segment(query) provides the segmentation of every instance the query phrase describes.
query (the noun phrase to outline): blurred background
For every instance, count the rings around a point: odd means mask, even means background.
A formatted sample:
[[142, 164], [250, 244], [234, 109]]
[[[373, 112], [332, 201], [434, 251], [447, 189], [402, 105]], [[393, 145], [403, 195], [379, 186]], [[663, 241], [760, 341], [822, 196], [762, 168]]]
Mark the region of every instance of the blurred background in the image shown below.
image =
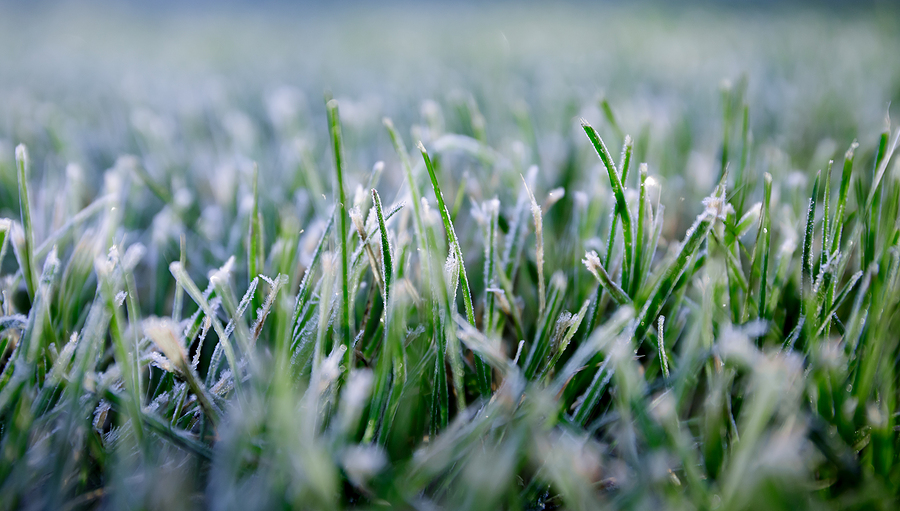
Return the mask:
[[[482, 116], [486, 142], [524, 169], [532, 162], [540, 166], [539, 185], [548, 190], [567, 182], [574, 160], [588, 164], [593, 157], [576, 121], [585, 116], [615, 148], [626, 133], [638, 140], [638, 156], [665, 182], [670, 211], [678, 212], [680, 199], [706, 196], [715, 178], [722, 136], [740, 138], [740, 108], [746, 103], [752, 144], [764, 155], [747, 163], [754, 169], [780, 173], [816, 170], [858, 138], [864, 147], [872, 147], [889, 111], [900, 105], [900, 21], [896, 2], [788, 2], [714, 1], [679, 4], [644, 2], [491, 3], [463, 2], [197, 2], [37, 2], [0, 2], [0, 178], [11, 184], [0, 189], [15, 191], [13, 147], [26, 142], [33, 156], [33, 175], [54, 190], [65, 186], [64, 168], [81, 171], [85, 206], [100, 187], [99, 176], [123, 154], [137, 154], [151, 176], [202, 192], [242, 185], [251, 161], [257, 161], [267, 182], [292, 184], [263, 191], [276, 203], [301, 201], [311, 186], [297, 182], [297, 168], [324, 170], [321, 185], [327, 189], [331, 178], [323, 98], [332, 95], [340, 101], [351, 171], [364, 176], [376, 161], [386, 160], [389, 170], [399, 168], [380, 119], [391, 116], [409, 142], [433, 140], [442, 133], [472, 134], [471, 115]], [[15, 217], [15, 196], [0, 196], [0, 215]], [[400, 172], [387, 172], [382, 183], [389, 187], [402, 181]], [[604, 121], [603, 100], [610, 106], [619, 126]], [[481, 175], [468, 190], [477, 200]]]

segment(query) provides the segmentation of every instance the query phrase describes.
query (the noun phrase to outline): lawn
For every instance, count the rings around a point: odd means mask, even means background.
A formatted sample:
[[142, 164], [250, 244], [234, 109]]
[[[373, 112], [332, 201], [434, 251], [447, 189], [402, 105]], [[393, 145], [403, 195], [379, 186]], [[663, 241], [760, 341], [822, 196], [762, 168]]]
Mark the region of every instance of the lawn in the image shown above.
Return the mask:
[[900, 374], [900, 164], [896, 106], [900, 101], [900, 11], [888, 5], [813, 7], [700, 4], [678, 10], [661, 6], [405, 4], [294, 8], [275, 2], [254, 11], [238, 2], [226, 9], [74, 3], [0, 6], [0, 390], [0, 509], [625, 509], [895, 509], [900, 495]]

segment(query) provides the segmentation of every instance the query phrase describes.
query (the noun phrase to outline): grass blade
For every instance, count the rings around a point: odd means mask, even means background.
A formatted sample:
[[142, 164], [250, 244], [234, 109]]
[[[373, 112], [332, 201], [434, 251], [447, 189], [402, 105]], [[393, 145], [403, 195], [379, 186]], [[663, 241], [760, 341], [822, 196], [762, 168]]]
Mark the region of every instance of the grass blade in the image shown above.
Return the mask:
[[535, 247], [535, 253], [538, 277], [538, 288], [539, 308], [538, 312], [539, 316], [543, 314], [546, 308], [546, 293], [544, 281], [544, 254], [543, 231], [542, 212], [533, 194], [528, 187], [523, 175], [522, 179], [531, 204], [531, 209], [535, 227], [535, 234], [536, 238]]
[[[632, 224], [631, 215], [625, 197], [624, 186], [608, 150], [597, 132], [586, 120], [582, 119], [582, 126], [607, 171], [616, 201], [618, 215], [622, 220], [625, 253], [623, 265], [622, 285], [623, 289], [629, 289], [629, 273], [633, 267], [634, 256]], [[631, 151], [626, 151], [627, 156]]]
[[582, 262], [592, 274], [596, 277], [602, 288], [606, 289], [615, 302], [620, 305], [627, 305], [631, 304], [631, 298], [616, 284], [612, 280], [600, 261], [599, 257], [595, 251], [585, 253], [585, 258]]
[[16, 163], [18, 184], [20, 216], [24, 232], [24, 243], [21, 250], [20, 263], [29, 297], [32, 301], [35, 297], [37, 282], [34, 254], [34, 229], [31, 211], [28, 184], [28, 176], [30, 164], [27, 148], [21, 144], [16, 147]]
[[343, 143], [338, 105], [337, 101], [333, 99], [327, 102], [326, 107], [328, 115], [331, 138], [337, 181], [337, 201], [338, 205], [340, 250], [341, 275], [340, 286], [341, 291], [339, 337], [341, 344], [347, 348], [345, 353], [347, 363], [351, 358], [352, 352], [350, 348], [352, 336], [350, 324], [349, 255], [347, 241], [349, 229], [348, 224], [349, 216], [344, 184], [344, 166]]
[[676, 256], [662, 271], [659, 278], [651, 289], [635, 321], [635, 337], [640, 343], [650, 326], [650, 322], [658, 316], [666, 300], [670, 295], [676, 284], [698, 252], [701, 244], [708, 236], [716, 220], [723, 216], [725, 187], [721, 185], [716, 193], [705, 200], [705, 209], [697, 218], [687, 233]]
[[[449, 213], [439, 183], [435, 174], [434, 166], [423, 144], [419, 142], [418, 147], [422, 155], [437, 201], [438, 209], [442, 219], [448, 240], [449, 250], [453, 251], [458, 261], [458, 271], [466, 314], [467, 321], [475, 325], [475, 316], [470, 289], [466, 273], [464, 259], [455, 230], [450, 219]], [[483, 379], [487, 379], [489, 370], [481, 358], [476, 357], [476, 371]]]

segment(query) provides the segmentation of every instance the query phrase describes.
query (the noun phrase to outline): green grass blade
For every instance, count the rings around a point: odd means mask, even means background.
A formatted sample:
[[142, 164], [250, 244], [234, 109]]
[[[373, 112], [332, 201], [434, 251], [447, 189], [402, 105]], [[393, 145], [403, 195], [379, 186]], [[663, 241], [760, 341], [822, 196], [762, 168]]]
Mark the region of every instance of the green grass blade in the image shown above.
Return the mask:
[[643, 252], [644, 247], [645, 231], [644, 233], [647, 211], [647, 203], [646, 182], [648, 171], [646, 163], [642, 163], [639, 168], [639, 180], [640, 184], [639, 201], [639, 208], [637, 221], [636, 238], [636, 246], [634, 258], [634, 267], [632, 274], [630, 295], [635, 297], [643, 280], [641, 270], [644, 257]]
[[658, 317], [657, 332], [657, 337], [658, 353], [661, 369], [662, 369], [664, 378], [668, 380], [670, 376], [669, 367], [669, 363], [664, 340], [664, 335], [665, 317], [661, 315]]
[[652, 287], [635, 321], [635, 337], [640, 343], [651, 324], [659, 314], [663, 306], [676, 284], [698, 252], [702, 243], [708, 236], [717, 218], [721, 215], [724, 208], [724, 187], [720, 187], [714, 195], [706, 199], [706, 209], [697, 218], [694, 223], [689, 229], [679, 251], [675, 257], [661, 272], [659, 278]]
[[589, 272], [595, 276], [603, 289], [606, 289], [615, 302], [620, 305], [629, 305], [632, 301], [625, 291], [613, 281], [602, 264], [596, 252], [592, 251], [586, 253], [583, 262]]
[[37, 281], [34, 253], [34, 228], [32, 218], [28, 185], [28, 175], [30, 167], [30, 161], [27, 148], [21, 144], [16, 147], [16, 162], [18, 185], [20, 216], [24, 232], [24, 242], [21, 252], [20, 264], [29, 297], [33, 300], [35, 296]]
[[[253, 182], [252, 186], [253, 204], [250, 214], [248, 238], [248, 282], [256, 278], [262, 273], [265, 260], [262, 233], [262, 221], [259, 202], [259, 190], [258, 186], [259, 176], [259, 170], [258, 166], [254, 161], [253, 172]], [[255, 292], [252, 298], [253, 311], [258, 310], [261, 304], [258, 296]]]
[[825, 265], [830, 254], [829, 249], [831, 245], [830, 206], [831, 185], [833, 165], [833, 160], [829, 160], [826, 169], [824, 178], [823, 207], [822, 230], [822, 244], [820, 258], [816, 270]]
[[832, 223], [831, 244], [831, 253], [835, 252], [840, 248], [842, 231], [844, 226], [844, 217], [846, 204], [851, 182], [855, 151], [859, 145], [855, 140], [845, 153], [844, 162], [837, 204], [835, 208], [834, 219]]
[[[410, 160], [409, 155], [402, 139], [397, 132], [390, 118], [384, 118], [383, 123], [388, 132], [395, 150], [399, 157], [405, 174], [410, 193], [413, 208], [415, 233], [420, 249], [427, 250], [427, 244], [424, 240], [424, 227], [421, 210], [421, 195], [417, 185]], [[426, 262], [428, 254], [426, 252], [425, 257]]]
[[2, 218], [0, 221], [0, 264], [4, 259], [8, 242], [11, 233], [12, 227], [12, 221], [7, 218]]
[[603, 98], [600, 102], [601, 109], [608, 123], [620, 140], [624, 140], [625, 135], [618, 122], [615, 116], [611, 106], [607, 99]]
[[349, 218], [347, 201], [344, 184], [344, 166], [343, 143], [338, 105], [337, 101], [332, 99], [327, 102], [326, 107], [328, 115], [335, 168], [337, 180], [337, 213], [339, 217], [339, 229], [341, 273], [340, 287], [341, 291], [339, 335], [340, 342], [347, 348], [345, 355], [348, 363], [351, 358], [352, 350], [350, 349], [352, 336], [350, 324], [349, 254], [347, 244], [349, 229], [348, 222]]
[[466, 275], [465, 266], [463, 256], [455, 230], [450, 219], [449, 213], [439, 183], [435, 174], [434, 166], [424, 146], [420, 141], [418, 146], [425, 162], [437, 201], [439, 212], [443, 221], [450, 250], [454, 251], [459, 261], [459, 273], [467, 320], [474, 325], [475, 317], [469, 285]]
[[[495, 293], [498, 288], [496, 245], [496, 234], [498, 227], [498, 219], [500, 204], [497, 198], [483, 203], [482, 210], [487, 217], [485, 221], [485, 246], [484, 279], [484, 308], [482, 325], [486, 335], [491, 336], [496, 335], [497, 322], [495, 298]], [[483, 396], [490, 396], [491, 386], [491, 376], [489, 368], [483, 367], [479, 369], [479, 387]]]
[[801, 264], [801, 311], [808, 313], [807, 305], [813, 285], [813, 267], [812, 269], [813, 258], [814, 226], [819, 184], [821, 172], [817, 172], [813, 187], [813, 191], [808, 203], [805, 233], [804, 237]]
[[[391, 249], [385, 222], [385, 218], [380, 197], [376, 190], [372, 189], [371, 191], [380, 229], [381, 238], [382, 272], [382, 280], [384, 284], [383, 295], [383, 299], [386, 305], [385, 310], [385, 323], [391, 315], [390, 306], [391, 287], [394, 273], [391, 253]], [[386, 323], [385, 328], [387, 332], [388, 327]]]
[[537, 380], [544, 380], [545, 376], [557, 368], [558, 363], [575, 334], [578, 330], [590, 306], [590, 300], [585, 300], [578, 312], [562, 325], [558, 323], [557, 328], [564, 325], [565, 329], [562, 333], [562, 336], [552, 348], [552, 357], [548, 363], [544, 365], [537, 377]]
[[567, 285], [565, 278], [561, 272], [556, 272], [551, 279], [548, 304], [540, 319], [537, 330], [524, 366], [524, 377], [530, 380], [534, 378], [538, 370], [547, 360], [551, 347], [551, 338], [554, 323], [559, 315]]
[[[769, 251], [771, 223], [770, 214], [772, 187], [772, 176], [768, 173], [764, 173], [764, 192], [753, 256], [751, 263], [751, 275], [758, 275], [759, 283], [757, 311], [757, 317], [761, 319], [767, 319], [767, 296]], [[746, 319], [748, 314], [746, 305], [743, 317]], [[749, 295], [744, 304], [749, 304]]]
[[629, 289], [629, 273], [633, 267], [633, 239], [631, 215], [625, 197], [624, 186], [608, 150], [596, 131], [586, 120], [582, 119], [582, 126], [602, 162], [606, 168], [616, 200], [618, 215], [622, 220], [625, 255], [623, 265], [622, 288]]
[[[475, 324], [475, 316], [469, 284], [466, 273], [464, 259], [455, 230], [450, 219], [450, 215], [443, 197], [439, 183], [435, 174], [434, 166], [423, 144], [419, 142], [418, 147], [421, 153], [430, 178], [448, 241], [449, 249], [455, 253], [458, 261], [458, 273], [467, 319], [471, 324]], [[483, 361], [478, 356], [478, 373], [483, 375], [488, 370]]]

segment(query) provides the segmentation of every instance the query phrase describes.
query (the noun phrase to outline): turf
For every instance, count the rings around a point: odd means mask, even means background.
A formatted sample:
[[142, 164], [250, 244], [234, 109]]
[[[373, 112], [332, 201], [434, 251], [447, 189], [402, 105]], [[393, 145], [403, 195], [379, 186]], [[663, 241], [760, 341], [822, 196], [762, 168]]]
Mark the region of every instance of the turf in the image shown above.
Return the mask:
[[0, 23], [0, 40], [13, 54], [0, 73], [0, 409], [0, 508], [315, 509], [398, 507], [404, 509], [894, 509], [900, 490], [897, 362], [900, 351], [900, 170], [890, 102], [900, 100], [899, 25], [892, 9], [853, 12], [617, 9], [574, 5], [517, 10], [434, 7], [435, 11], [391, 7], [379, 11], [205, 15], [93, 10], [8, 10]]

